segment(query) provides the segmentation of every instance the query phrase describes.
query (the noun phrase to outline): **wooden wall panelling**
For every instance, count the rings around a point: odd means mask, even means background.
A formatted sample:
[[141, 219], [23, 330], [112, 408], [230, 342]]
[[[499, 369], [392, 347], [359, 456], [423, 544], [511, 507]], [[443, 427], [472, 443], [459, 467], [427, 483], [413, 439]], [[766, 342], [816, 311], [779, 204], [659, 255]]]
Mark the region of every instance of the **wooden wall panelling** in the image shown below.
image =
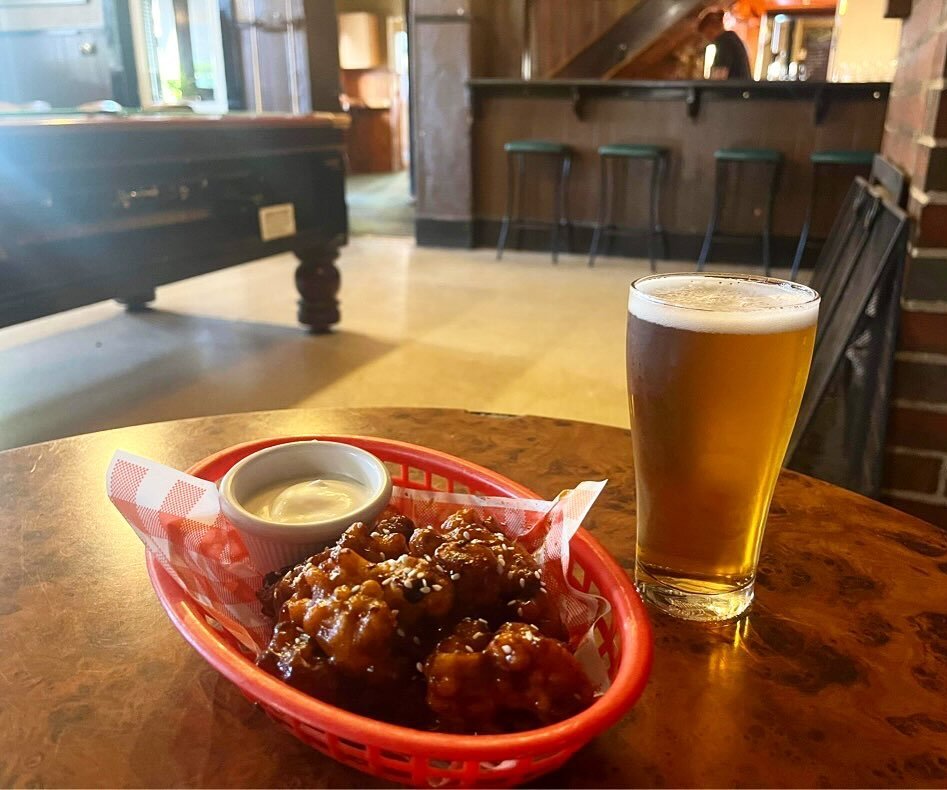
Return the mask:
[[625, 13], [638, 4], [641, 0], [594, 0], [590, 2], [576, 2], [572, 0], [532, 0], [534, 4], [533, 17], [534, 77], [546, 77], [550, 75], [573, 55], [601, 35]]
[[572, 55], [600, 35], [628, 10], [635, 6], [640, 0], [470, 0], [472, 12], [476, 20], [472, 53], [474, 74], [481, 77], [516, 78], [521, 77], [521, 61], [524, 44], [524, 8], [527, 1], [531, 4], [532, 24], [529, 44], [532, 54], [532, 75], [534, 79], [548, 76]]
[[563, 79], [607, 78], [620, 69], [622, 64], [639, 56], [668, 37], [668, 33], [685, 24], [691, 30], [690, 17], [712, 0], [647, 0], [634, 6], [622, 14], [600, 34], [573, 52], [569, 58], [553, 70], [551, 76]]
[[524, 0], [505, 0], [501, 3], [494, 0], [471, 0], [471, 12], [474, 19], [471, 30], [471, 74], [478, 77], [507, 78], [519, 79], [521, 75], [521, 65], [524, 42]]

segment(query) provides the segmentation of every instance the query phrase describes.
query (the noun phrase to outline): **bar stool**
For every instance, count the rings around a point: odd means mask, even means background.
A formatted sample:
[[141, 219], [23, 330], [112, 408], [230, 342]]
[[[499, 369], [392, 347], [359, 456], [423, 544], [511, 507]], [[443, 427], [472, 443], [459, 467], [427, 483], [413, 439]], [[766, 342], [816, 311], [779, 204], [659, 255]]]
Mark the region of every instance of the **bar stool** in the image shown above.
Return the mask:
[[642, 232], [640, 228], [622, 227], [610, 221], [614, 207], [615, 187], [614, 168], [619, 163], [624, 163], [626, 175], [630, 170], [629, 164], [634, 160], [651, 162], [651, 171], [649, 197], [649, 224], [644, 230], [647, 234], [648, 251], [652, 272], [656, 270], [655, 237], [660, 240], [662, 259], [667, 256], [667, 242], [665, 233], [659, 217], [660, 191], [667, 163], [668, 149], [655, 145], [623, 144], [611, 144], [598, 147], [600, 162], [599, 209], [598, 220], [594, 229], [589, 256], [588, 266], [593, 267], [602, 236], [625, 235]]
[[804, 222], [793, 261], [790, 279], [795, 280], [798, 273], [808, 240], [811, 226], [815, 200], [818, 193], [819, 183], [818, 175], [821, 169], [830, 166], [840, 166], [852, 168], [862, 168], [866, 177], [873, 163], [874, 153], [870, 151], [848, 150], [826, 150], [811, 153], [810, 160], [812, 167], [812, 177], [810, 195]]
[[[564, 143], [542, 140], [514, 140], [505, 143], [504, 148], [507, 155], [507, 188], [506, 211], [502, 221], [497, 248], [497, 260], [501, 259], [511, 228], [517, 232], [524, 228], [544, 229], [552, 227], [551, 249], [553, 263], [558, 261], [560, 230], [565, 226], [571, 247], [571, 225], [568, 218], [566, 197], [572, 162], [572, 148]], [[526, 167], [526, 159], [530, 156], [537, 156], [549, 159], [556, 163], [558, 171], [554, 200], [555, 215], [551, 221], [523, 220], [522, 215], [522, 196]]]
[[716, 234], [716, 228], [724, 200], [726, 168], [733, 164], [748, 164], [764, 167], [769, 170], [769, 177], [762, 235], [763, 266], [766, 274], [770, 274], [771, 264], [771, 231], [773, 207], [783, 160], [782, 153], [774, 149], [751, 148], [730, 148], [716, 150], [714, 154], [716, 163], [715, 172], [715, 183], [713, 203], [704, 241], [698, 259], [697, 270], [702, 271], [708, 258], [711, 246]]

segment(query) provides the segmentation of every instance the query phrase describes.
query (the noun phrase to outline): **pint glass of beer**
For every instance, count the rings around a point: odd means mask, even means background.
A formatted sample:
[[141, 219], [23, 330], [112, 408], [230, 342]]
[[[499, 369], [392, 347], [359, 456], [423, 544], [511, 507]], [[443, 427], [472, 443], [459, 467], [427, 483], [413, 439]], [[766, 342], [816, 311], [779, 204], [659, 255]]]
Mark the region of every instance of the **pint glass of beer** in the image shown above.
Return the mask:
[[805, 286], [769, 278], [719, 274], [670, 274], [644, 277], [631, 284], [627, 333], [627, 375], [637, 490], [637, 535], [636, 582], [643, 597], [671, 615], [694, 620], [723, 620], [739, 616], [752, 602], [758, 557], [770, 503], [802, 397], [811, 360], [820, 296]]

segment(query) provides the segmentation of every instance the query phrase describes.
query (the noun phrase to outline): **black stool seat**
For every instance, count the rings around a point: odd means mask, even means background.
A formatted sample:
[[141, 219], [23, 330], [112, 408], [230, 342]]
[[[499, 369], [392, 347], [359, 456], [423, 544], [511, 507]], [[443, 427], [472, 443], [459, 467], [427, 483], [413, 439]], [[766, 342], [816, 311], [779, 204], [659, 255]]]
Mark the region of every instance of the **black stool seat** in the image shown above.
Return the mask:
[[654, 242], [656, 237], [660, 240], [662, 257], [666, 257], [667, 251], [666, 235], [659, 219], [660, 190], [669, 150], [663, 146], [648, 144], [616, 143], [599, 146], [600, 167], [599, 214], [593, 233], [588, 265], [593, 267], [598, 252], [602, 236], [639, 234], [643, 229], [617, 225], [611, 220], [614, 198], [614, 165], [624, 161], [627, 174], [630, 169], [628, 163], [635, 160], [651, 162], [651, 174], [649, 196], [649, 224], [643, 231], [647, 234], [648, 250], [652, 272], [656, 270], [656, 263]]
[[716, 230], [725, 196], [724, 182], [727, 167], [744, 164], [768, 169], [769, 173], [763, 229], [761, 235], [763, 264], [766, 275], [770, 274], [771, 264], [771, 233], [773, 206], [783, 163], [783, 154], [778, 150], [766, 148], [725, 148], [714, 151], [715, 165], [715, 183], [713, 203], [704, 240], [697, 263], [697, 270], [702, 271], [708, 259], [711, 247], [716, 235]]
[[[562, 142], [538, 139], [508, 140], [503, 146], [507, 156], [507, 206], [501, 225], [497, 248], [497, 260], [501, 260], [511, 228], [517, 233], [524, 228], [551, 228], [551, 250], [553, 263], [558, 261], [560, 230], [565, 227], [571, 244], [571, 224], [568, 219], [567, 202], [567, 191], [572, 162], [573, 148]], [[522, 218], [522, 195], [526, 161], [528, 156], [540, 156], [549, 158], [558, 163], [559, 172], [557, 177], [554, 200], [555, 217], [548, 221], [527, 221]]]
[[795, 280], [798, 274], [808, 241], [811, 228], [815, 199], [819, 191], [818, 174], [821, 168], [828, 166], [855, 168], [865, 171], [865, 176], [870, 170], [874, 160], [874, 152], [862, 150], [823, 150], [814, 152], [810, 156], [810, 161], [812, 165], [812, 179], [809, 200], [803, 225], [792, 264], [790, 279]]

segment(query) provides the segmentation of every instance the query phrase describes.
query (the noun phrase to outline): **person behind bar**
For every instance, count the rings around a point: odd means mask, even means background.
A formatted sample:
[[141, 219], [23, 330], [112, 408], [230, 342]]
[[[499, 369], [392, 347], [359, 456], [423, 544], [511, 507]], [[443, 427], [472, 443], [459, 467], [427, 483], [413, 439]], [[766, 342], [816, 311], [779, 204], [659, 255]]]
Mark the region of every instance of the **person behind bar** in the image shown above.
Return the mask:
[[752, 80], [747, 52], [743, 43], [737, 34], [726, 29], [724, 23], [724, 11], [716, 7], [711, 7], [704, 10], [698, 18], [697, 30], [715, 49], [710, 75], [710, 79]]

